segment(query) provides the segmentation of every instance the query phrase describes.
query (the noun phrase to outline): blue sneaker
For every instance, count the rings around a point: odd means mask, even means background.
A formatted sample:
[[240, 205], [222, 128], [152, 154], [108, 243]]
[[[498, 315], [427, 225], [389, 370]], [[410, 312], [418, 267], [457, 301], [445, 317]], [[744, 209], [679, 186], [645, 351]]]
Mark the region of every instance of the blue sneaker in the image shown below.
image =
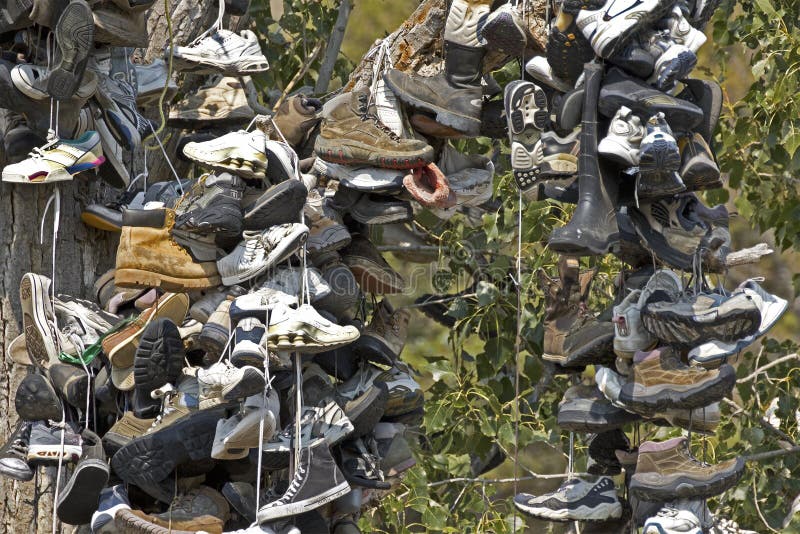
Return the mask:
[[119, 510], [130, 509], [129, 499], [124, 485], [120, 484], [112, 487], [104, 488], [101, 493], [98, 509], [92, 516], [90, 526], [93, 534], [108, 533], [112, 533], [117, 531], [114, 521], [114, 517]]

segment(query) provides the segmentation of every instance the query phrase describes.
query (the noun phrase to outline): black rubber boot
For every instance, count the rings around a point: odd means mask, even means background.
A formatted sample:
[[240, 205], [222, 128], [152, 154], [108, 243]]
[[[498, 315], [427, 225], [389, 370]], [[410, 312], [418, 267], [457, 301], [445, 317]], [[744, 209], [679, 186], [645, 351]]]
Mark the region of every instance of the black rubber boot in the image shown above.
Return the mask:
[[577, 207], [570, 222], [563, 227], [554, 229], [549, 240], [549, 247], [558, 253], [577, 256], [590, 256], [606, 254], [620, 239], [616, 219], [617, 182], [609, 170], [600, 166], [597, 151], [598, 136], [597, 127], [597, 101], [604, 68], [597, 64], [587, 64], [585, 68], [585, 84], [580, 154], [579, 159], [579, 197]]

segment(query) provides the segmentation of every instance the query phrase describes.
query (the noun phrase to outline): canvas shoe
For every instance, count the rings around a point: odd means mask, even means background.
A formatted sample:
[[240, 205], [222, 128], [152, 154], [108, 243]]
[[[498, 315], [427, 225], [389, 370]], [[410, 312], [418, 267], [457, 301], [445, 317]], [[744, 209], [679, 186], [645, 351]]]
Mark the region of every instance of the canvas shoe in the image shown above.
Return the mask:
[[306, 240], [309, 230], [305, 225], [298, 223], [291, 223], [273, 226], [261, 232], [255, 231], [246, 231], [242, 234], [244, 239], [234, 251], [217, 261], [217, 267], [222, 279], [222, 283], [228, 286], [241, 283], [251, 279], [261, 274], [268, 269], [288, 259]]
[[44, 422], [34, 422], [31, 428], [26, 460], [30, 463], [44, 463], [48, 464], [57, 463], [60, 457], [65, 462], [77, 463], [82, 453], [81, 440], [80, 435], [72, 431], [68, 425], [63, 430], [63, 448], [62, 444], [62, 428], [51, 426]]
[[263, 55], [256, 34], [249, 30], [242, 31], [240, 35], [225, 29], [217, 29], [213, 33], [202, 36], [188, 46], [177, 46], [172, 50], [176, 69], [185, 72], [212, 74], [218, 72], [228, 75], [236, 76], [246, 74], [264, 72], [269, 69], [267, 58]]
[[621, 517], [622, 509], [613, 480], [608, 477], [600, 477], [595, 483], [576, 478], [566, 480], [556, 491], [539, 496], [523, 493], [514, 496], [514, 504], [517, 509], [533, 517], [547, 521], [598, 521]]
[[578, 28], [589, 41], [597, 55], [604, 58], [610, 57], [620, 50], [637, 32], [659, 18], [672, 7], [673, 2], [669, 0], [607, 0], [601, 8], [593, 10], [582, 10], [577, 13], [575, 20]]
[[104, 488], [101, 492], [97, 509], [92, 516], [90, 524], [92, 534], [112, 534], [116, 532], [116, 527], [114, 520], [117, 512], [124, 509], [130, 509], [130, 504], [127, 492], [124, 485], [120, 484], [113, 486]]
[[219, 124], [246, 124], [255, 117], [255, 113], [249, 105], [247, 91], [252, 85], [252, 81], [242, 80], [235, 77], [225, 77], [221, 75], [215, 75], [197, 89], [197, 91], [188, 95], [171, 107], [168, 118], [170, 125], [190, 127], [198, 123]]
[[47, 369], [51, 364], [59, 362], [59, 344], [55, 322], [55, 315], [53, 305], [49, 296], [50, 278], [32, 273], [26, 273], [20, 283], [20, 300], [22, 311], [22, 321], [25, 338], [25, 344], [30, 360], [38, 369], [40, 373], [45, 374]]
[[637, 182], [637, 198], [648, 198], [670, 196], [684, 191], [686, 187], [677, 171], [679, 170], [681, 162], [680, 152], [676, 141], [669, 126], [666, 121], [663, 113], [658, 113], [649, 119], [646, 126], [647, 133], [640, 143], [639, 158], [639, 178]]
[[631, 167], [639, 165], [639, 148], [646, 131], [639, 117], [628, 108], [623, 105], [615, 114], [610, 123], [607, 135], [598, 143], [598, 154], [615, 162]]
[[183, 149], [184, 155], [190, 159], [210, 168], [218, 171], [234, 173], [244, 178], [261, 180], [265, 179], [267, 165], [266, 142], [266, 135], [259, 129], [249, 132], [242, 130], [229, 133], [215, 139], [203, 142], [188, 142]]
[[137, 105], [144, 107], [151, 105], [160, 100], [162, 94], [166, 88], [164, 101], [168, 103], [172, 101], [178, 91], [178, 86], [172, 77], [169, 77], [168, 66], [166, 62], [161, 58], [157, 58], [147, 65], [135, 64], [134, 66], [136, 75], [137, 89]]
[[246, 398], [263, 390], [265, 382], [264, 374], [256, 368], [251, 366], [247, 366], [240, 368], [234, 367], [229, 361], [215, 363], [207, 369], [197, 369], [196, 373], [199, 390], [199, 406], [201, 410], [213, 407], [220, 404]]
[[525, 68], [526, 72], [537, 81], [554, 89], [560, 92], [565, 93], [574, 88], [568, 81], [557, 77], [553, 72], [553, 70], [545, 56], [535, 56], [526, 63]]
[[660, 509], [656, 516], [650, 518], [645, 522], [644, 527], [643, 534], [703, 534], [702, 524], [695, 514], [688, 510], [683, 510], [667, 505]]
[[358, 329], [351, 325], [340, 326], [324, 318], [310, 304], [303, 304], [294, 311], [280, 304], [273, 308], [270, 318], [267, 336], [269, 348], [282, 351], [299, 351], [305, 353], [325, 352], [351, 343], [358, 339], [360, 335]]
[[6, 442], [0, 450], [0, 474], [13, 479], [23, 481], [28, 481], [33, 478], [34, 472], [29, 465], [27, 460], [31, 429], [34, 423], [28, 421], [20, 420], [15, 430], [8, 438]]
[[33, 184], [72, 180], [73, 176], [81, 172], [99, 167], [105, 161], [99, 135], [96, 131], [88, 131], [79, 138], [74, 140], [54, 140], [41, 147], [36, 147], [26, 160], [6, 166], [2, 172], [2, 181], [12, 183], [24, 183]]

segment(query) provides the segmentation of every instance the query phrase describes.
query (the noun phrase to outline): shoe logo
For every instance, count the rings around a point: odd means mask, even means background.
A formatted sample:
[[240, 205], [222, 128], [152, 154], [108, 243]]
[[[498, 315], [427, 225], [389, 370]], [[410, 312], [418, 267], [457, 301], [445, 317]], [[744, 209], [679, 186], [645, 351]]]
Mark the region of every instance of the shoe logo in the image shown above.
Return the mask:
[[602, 17], [604, 21], [608, 21], [633, 9], [642, 4], [644, 0], [637, 0], [633, 3], [628, 5], [625, 9], [612, 14], [611, 10], [617, 2], [617, 0], [613, 0], [611, 4]]
[[482, 107], [482, 98], [476, 98], [478, 99], [474, 99], [470, 100], [470, 105], [477, 107]]

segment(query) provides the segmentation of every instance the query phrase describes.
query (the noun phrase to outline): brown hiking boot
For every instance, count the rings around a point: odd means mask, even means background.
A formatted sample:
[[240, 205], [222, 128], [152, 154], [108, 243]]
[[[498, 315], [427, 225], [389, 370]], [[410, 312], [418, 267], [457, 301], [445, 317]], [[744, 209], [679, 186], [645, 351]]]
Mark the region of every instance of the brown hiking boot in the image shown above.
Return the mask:
[[222, 534], [224, 522], [218, 518], [210, 515], [201, 515], [185, 521], [166, 521], [155, 516], [147, 514], [139, 510], [127, 509], [120, 509], [115, 516], [115, 523], [119, 533], [124, 534], [188, 534], [202, 531], [211, 534]]
[[[310, 99], [300, 95], [296, 95], [285, 100], [278, 109], [273, 118], [275, 124], [287, 142], [295, 148], [303, 144], [311, 131], [322, 120], [317, 114], [320, 108], [316, 99]], [[274, 134], [271, 138], [275, 140], [281, 140], [280, 135]]]
[[316, 154], [326, 161], [348, 165], [368, 165], [382, 168], [397, 169], [409, 169], [423, 166], [434, 161], [434, 149], [424, 141], [400, 138], [367, 109], [370, 96], [368, 90], [362, 89], [345, 95], [333, 106], [324, 118], [315, 146]]
[[255, 112], [250, 108], [244, 86], [238, 78], [230, 77], [215, 76], [198, 89], [196, 93], [189, 95], [175, 105], [171, 110], [169, 116], [169, 124], [178, 126], [189, 123], [195, 123], [201, 121], [208, 121], [214, 124], [247, 123], [255, 117]]
[[376, 294], [390, 294], [399, 293], [405, 290], [405, 282], [400, 274], [395, 271], [386, 261], [372, 243], [367, 239], [358, 235], [354, 235], [349, 246], [341, 250], [342, 262], [349, 267], [363, 291]]
[[171, 231], [175, 223], [175, 211], [170, 209], [158, 210], [126, 210], [123, 214], [123, 226], [117, 253], [115, 281], [116, 285], [122, 287], [160, 287], [168, 291], [184, 291], [188, 289], [206, 289], [220, 284], [220, 279], [215, 262], [197, 263], [187, 251], [172, 238]]
[[735, 371], [731, 365], [725, 364], [715, 371], [683, 364], [679, 357], [672, 348], [662, 347], [649, 352], [636, 352], [633, 362], [633, 379], [622, 386], [619, 399], [627, 408], [638, 413], [647, 414], [675, 409], [689, 409], [703, 407], [719, 401], [731, 391], [736, 380]]
[[586, 303], [596, 270], [580, 273], [578, 259], [562, 259], [559, 264], [560, 278], [552, 278], [539, 270], [540, 281], [545, 290], [545, 299], [546, 303], [544, 344], [542, 358], [566, 367], [579, 367], [594, 363], [598, 363], [604, 358], [612, 355], [614, 331], [612, 322], [599, 322], [588, 309]]
[[735, 485], [744, 472], [744, 459], [739, 457], [713, 465], [704, 464], [693, 457], [689, 449], [689, 440], [685, 437], [678, 437], [660, 443], [654, 442], [645, 442], [639, 448], [636, 470], [630, 484], [630, 491], [644, 500], [666, 502], [681, 499], [709, 498], [720, 494]]
[[117, 451], [139, 436], [144, 435], [156, 419], [140, 419], [135, 417], [132, 411], [126, 411], [123, 415], [105, 434], [102, 439], [103, 447], [106, 454], [110, 457], [114, 455]]
[[408, 333], [408, 326], [410, 318], [410, 312], [405, 309], [395, 310], [387, 300], [383, 299], [377, 307], [369, 324], [362, 332], [361, 336], [353, 346], [355, 353], [370, 361], [389, 365], [393, 365], [397, 360], [404, 347]]
[[173, 524], [177, 522], [184, 522], [197, 521], [201, 518], [205, 518], [209, 516], [216, 518], [223, 523], [230, 518], [230, 508], [228, 503], [221, 493], [207, 486], [201, 486], [175, 498], [169, 511], [159, 514], [154, 514], [153, 518], [161, 522], [167, 523], [171, 520]]

